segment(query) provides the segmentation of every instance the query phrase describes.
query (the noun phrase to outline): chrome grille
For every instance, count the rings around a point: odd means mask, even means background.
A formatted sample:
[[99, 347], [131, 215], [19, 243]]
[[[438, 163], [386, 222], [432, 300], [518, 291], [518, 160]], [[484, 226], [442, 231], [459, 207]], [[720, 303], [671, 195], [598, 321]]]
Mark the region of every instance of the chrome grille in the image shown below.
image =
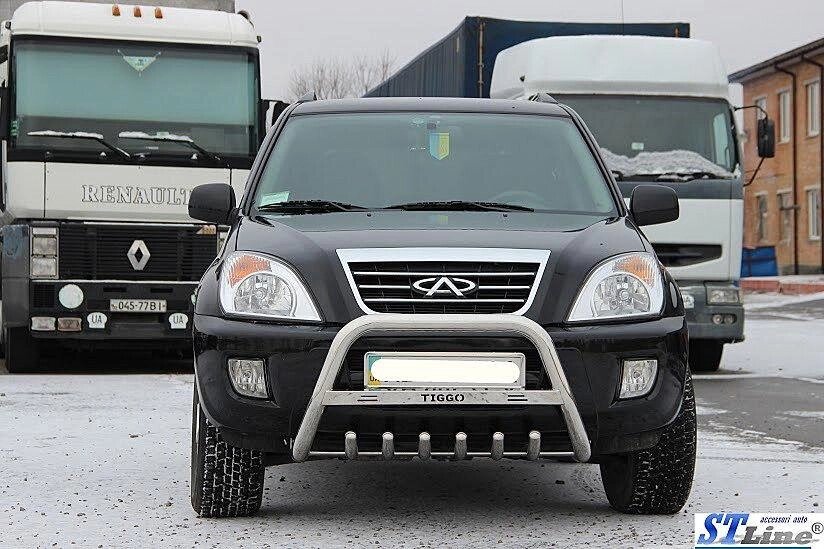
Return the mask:
[[[375, 312], [396, 313], [511, 313], [520, 309], [526, 304], [539, 267], [537, 263], [459, 262], [372, 262], [368, 263], [348, 263], [362, 301]], [[454, 287], [461, 291], [466, 287], [473, 288], [462, 295], [455, 294], [446, 282], [437, 287], [439, 293], [431, 295], [415, 288], [415, 284], [426, 280], [424, 288], [430, 289], [443, 278], [452, 281]]]

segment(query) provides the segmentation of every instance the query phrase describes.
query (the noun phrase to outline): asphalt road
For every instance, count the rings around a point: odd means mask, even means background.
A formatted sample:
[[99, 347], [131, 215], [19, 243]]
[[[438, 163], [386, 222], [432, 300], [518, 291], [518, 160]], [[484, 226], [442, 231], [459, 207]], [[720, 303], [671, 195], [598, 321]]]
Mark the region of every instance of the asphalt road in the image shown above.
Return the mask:
[[602, 490], [596, 465], [477, 460], [463, 463], [378, 462], [356, 463], [325, 461], [268, 468], [262, 514], [250, 519], [208, 520], [196, 518], [188, 503], [189, 445], [192, 380], [186, 361], [148, 355], [67, 356], [56, 362], [48, 374], [0, 378], [0, 546], [227, 546], [403, 546], [602, 547], [688, 547], [692, 536], [693, 512], [736, 511], [821, 512], [824, 498], [824, 299], [799, 303], [758, 301], [748, 313], [747, 342], [727, 348], [721, 372], [697, 377], [695, 384], [699, 408], [699, 457], [692, 497], [682, 513], [663, 517], [622, 516], [611, 511]]

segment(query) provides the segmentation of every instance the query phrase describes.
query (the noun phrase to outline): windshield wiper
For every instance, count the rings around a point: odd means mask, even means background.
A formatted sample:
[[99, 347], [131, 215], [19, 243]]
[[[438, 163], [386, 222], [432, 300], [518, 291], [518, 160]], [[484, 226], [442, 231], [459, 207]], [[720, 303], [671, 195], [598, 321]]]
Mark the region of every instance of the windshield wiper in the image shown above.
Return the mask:
[[119, 133], [118, 137], [122, 139], [127, 139], [162, 142], [166, 142], [182, 144], [188, 146], [202, 155], [212, 160], [217, 163], [223, 163], [222, 158], [218, 155], [205, 149], [196, 143], [191, 137], [184, 135], [177, 135], [164, 132], [152, 134], [141, 132], [124, 131]]
[[256, 208], [258, 212], [288, 213], [291, 214], [312, 214], [341, 212], [362, 211], [370, 209], [365, 207], [342, 202], [312, 199], [314, 200], [295, 200], [261, 205]]
[[105, 140], [103, 135], [96, 133], [77, 131], [66, 132], [50, 130], [29, 131], [27, 135], [33, 137], [59, 138], [70, 139], [83, 139], [96, 141], [125, 159], [129, 160], [133, 157], [129, 153]]
[[511, 204], [493, 202], [475, 201], [466, 201], [455, 200], [451, 201], [437, 201], [415, 202], [394, 205], [383, 208], [384, 209], [415, 210], [429, 210], [436, 211], [440, 210], [455, 211], [496, 211], [500, 212], [519, 211], [532, 212], [535, 208]]

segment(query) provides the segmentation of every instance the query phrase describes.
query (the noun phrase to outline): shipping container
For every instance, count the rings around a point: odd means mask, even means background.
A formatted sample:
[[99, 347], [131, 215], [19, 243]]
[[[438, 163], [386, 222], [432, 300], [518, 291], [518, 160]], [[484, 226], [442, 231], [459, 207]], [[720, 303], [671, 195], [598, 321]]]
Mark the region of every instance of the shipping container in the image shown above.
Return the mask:
[[597, 34], [614, 34], [678, 37], [689, 37], [690, 27], [689, 23], [587, 23], [519, 21], [473, 16], [466, 17], [454, 31], [419, 55], [388, 79], [368, 92], [368, 97], [398, 96], [489, 97], [491, 77], [496, 57], [502, 50], [525, 41], [543, 37]]

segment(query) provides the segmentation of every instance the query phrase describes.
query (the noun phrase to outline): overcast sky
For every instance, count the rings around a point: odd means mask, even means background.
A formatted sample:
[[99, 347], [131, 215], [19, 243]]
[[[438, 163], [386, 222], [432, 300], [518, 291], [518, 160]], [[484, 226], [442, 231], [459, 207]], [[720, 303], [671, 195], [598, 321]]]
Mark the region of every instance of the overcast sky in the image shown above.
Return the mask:
[[[467, 14], [524, 20], [621, 22], [621, 0], [419, 0], [403, 2], [399, 0], [305, 0], [301, 1], [263, 0], [237, 0], [237, 8], [248, 10], [263, 41], [261, 48], [264, 98], [286, 98], [291, 71], [316, 60], [337, 57], [343, 59], [352, 55], [376, 55], [385, 50], [396, 56], [398, 68], [452, 30]], [[692, 37], [710, 40], [718, 44], [730, 72], [824, 36], [824, 0], [623, 0], [623, 17], [626, 22], [661, 22], [684, 21], [692, 24]]]

